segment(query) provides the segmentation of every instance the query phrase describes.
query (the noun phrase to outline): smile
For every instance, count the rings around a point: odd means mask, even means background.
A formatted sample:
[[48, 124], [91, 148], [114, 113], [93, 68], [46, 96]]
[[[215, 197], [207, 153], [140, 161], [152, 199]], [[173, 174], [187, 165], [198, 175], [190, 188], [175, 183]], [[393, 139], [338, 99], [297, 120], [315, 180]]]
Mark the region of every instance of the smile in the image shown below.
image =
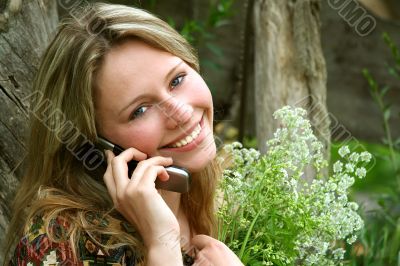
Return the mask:
[[169, 148], [178, 148], [184, 146], [193, 142], [199, 135], [201, 131], [201, 129], [200, 122], [191, 133], [185, 137], [178, 141], [172, 144], [167, 146]]

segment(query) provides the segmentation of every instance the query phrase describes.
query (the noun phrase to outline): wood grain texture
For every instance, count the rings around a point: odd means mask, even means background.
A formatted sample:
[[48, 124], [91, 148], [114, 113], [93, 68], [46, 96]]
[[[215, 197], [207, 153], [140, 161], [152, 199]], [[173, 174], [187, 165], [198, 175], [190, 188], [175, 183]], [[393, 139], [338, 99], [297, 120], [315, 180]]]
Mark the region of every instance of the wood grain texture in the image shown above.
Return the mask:
[[286, 105], [295, 105], [307, 109], [310, 113], [309, 117], [315, 128], [315, 133], [324, 144], [327, 158], [330, 142], [329, 120], [326, 106], [327, 80], [325, 61], [322, 51], [320, 39], [320, 0], [283, 0], [279, 1], [269, 0], [256, 0], [254, 8], [255, 52], [255, 104], [257, 137], [261, 151], [265, 152], [267, 148], [265, 142], [272, 137], [274, 132], [279, 125], [272, 115], [274, 111]]
[[[55, 1], [47, 1], [45, 9], [41, 0], [29, 0], [23, 2], [18, 11], [18, 0], [12, 3], [13, 12], [9, 12], [6, 26], [0, 32], [0, 200], [0, 241], [2, 245], [6, 228], [11, 214], [10, 203], [21, 178], [23, 174], [23, 162], [26, 152], [26, 140], [28, 127], [29, 105], [26, 98], [30, 93], [33, 79], [38, 67], [41, 54], [46, 47], [54, 33], [58, 20]], [[9, 11], [3, 10], [3, 15]], [[1, 265], [4, 258], [0, 258]]]

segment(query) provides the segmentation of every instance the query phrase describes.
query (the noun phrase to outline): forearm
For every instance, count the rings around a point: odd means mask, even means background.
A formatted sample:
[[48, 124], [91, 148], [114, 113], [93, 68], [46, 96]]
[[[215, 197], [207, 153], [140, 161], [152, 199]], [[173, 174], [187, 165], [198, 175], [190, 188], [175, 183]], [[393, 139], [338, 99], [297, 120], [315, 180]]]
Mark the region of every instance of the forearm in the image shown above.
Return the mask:
[[161, 244], [159, 245], [150, 247], [148, 251], [148, 261], [147, 266], [157, 266], [161, 265], [172, 266], [183, 266], [182, 255], [180, 248], [180, 245], [169, 246], [167, 245]]

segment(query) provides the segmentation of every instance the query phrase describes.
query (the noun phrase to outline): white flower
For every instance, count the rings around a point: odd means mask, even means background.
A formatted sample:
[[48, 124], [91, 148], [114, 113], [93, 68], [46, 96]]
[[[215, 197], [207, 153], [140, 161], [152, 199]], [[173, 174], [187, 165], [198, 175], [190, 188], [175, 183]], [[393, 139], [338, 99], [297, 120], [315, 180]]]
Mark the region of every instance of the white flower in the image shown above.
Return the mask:
[[355, 173], [357, 177], [362, 178], [366, 176], [366, 169], [363, 167], [359, 168], [357, 168]]
[[347, 163], [345, 166], [347, 172], [350, 173], [354, 172], [354, 164], [350, 163]]
[[[344, 174], [339, 182], [338, 187], [339, 190], [344, 191], [348, 189], [349, 187], [353, 185], [355, 180], [354, 179], [353, 177], [346, 174]], [[343, 195], [341, 196], [345, 196], [347, 195]]]
[[286, 179], [288, 178], [288, 174], [286, 170], [287, 169], [280, 169], [281, 173], [283, 174], [283, 178]]
[[357, 211], [359, 207], [357, 203], [355, 202], [349, 202], [347, 205], [351, 210], [356, 211]]
[[335, 191], [337, 189], [337, 185], [335, 183], [329, 182], [327, 185], [328, 192], [329, 191]]
[[332, 253], [335, 259], [340, 260], [342, 260], [344, 258], [345, 250], [341, 248], [336, 248], [338, 249], [335, 249]]
[[360, 155], [358, 153], [354, 152], [349, 156], [349, 160], [355, 163], [358, 162]]
[[231, 144], [234, 150], [235, 149], [239, 149], [243, 147], [243, 145], [239, 142], [236, 141]]
[[321, 142], [315, 141], [311, 143], [311, 146], [312, 150], [317, 151], [321, 150], [323, 148], [323, 144]]
[[333, 166], [333, 170], [336, 174], [337, 173], [342, 171], [343, 163], [339, 161], [337, 161]]
[[347, 239], [347, 242], [350, 244], [352, 244], [356, 241], [357, 237], [356, 235], [352, 235], [351, 237]]
[[370, 153], [365, 151], [361, 153], [360, 156], [361, 161], [368, 162], [370, 161], [372, 157]]
[[350, 153], [349, 147], [347, 146], [342, 146], [338, 151], [339, 155], [343, 158], [348, 154]]
[[[287, 106], [275, 112], [274, 117], [278, 119], [281, 126], [276, 132], [273, 138], [267, 142], [268, 146], [267, 154], [262, 155], [257, 151], [243, 148], [239, 143], [232, 144], [226, 147], [226, 152], [232, 155], [232, 171], [224, 171], [224, 205], [219, 210], [218, 215], [222, 217], [226, 225], [230, 228], [232, 224], [237, 224], [238, 229], [244, 232], [257, 215], [258, 219], [252, 230], [258, 234], [252, 234], [251, 238], [263, 240], [262, 244], [255, 243], [252, 250], [263, 255], [264, 265], [275, 265], [272, 261], [277, 262], [281, 265], [294, 265], [296, 261], [301, 261], [306, 265], [339, 265], [344, 258], [345, 250], [341, 248], [335, 249], [330, 244], [342, 239], [352, 243], [356, 240], [355, 234], [363, 227], [363, 221], [357, 212], [359, 207], [356, 202], [348, 202], [349, 188], [354, 182], [356, 176], [361, 177], [365, 176], [366, 172], [365, 168], [358, 166], [359, 162], [371, 159], [371, 155], [367, 152], [361, 153], [351, 153], [349, 147], [344, 146], [339, 149], [339, 154], [343, 159], [334, 163], [332, 175], [328, 175], [322, 170], [328, 165], [322, 154], [323, 147], [312, 132], [311, 125], [304, 110]], [[308, 166], [314, 166], [317, 177], [310, 182], [302, 177]], [[284, 240], [265, 238], [272, 231], [277, 235], [289, 233]], [[237, 235], [237, 243], [241, 242], [241, 236], [245, 236], [238, 231], [230, 233]], [[237, 215], [239, 210], [245, 215]], [[268, 223], [268, 233], [264, 228]], [[238, 205], [247, 207], [238, 209]]]

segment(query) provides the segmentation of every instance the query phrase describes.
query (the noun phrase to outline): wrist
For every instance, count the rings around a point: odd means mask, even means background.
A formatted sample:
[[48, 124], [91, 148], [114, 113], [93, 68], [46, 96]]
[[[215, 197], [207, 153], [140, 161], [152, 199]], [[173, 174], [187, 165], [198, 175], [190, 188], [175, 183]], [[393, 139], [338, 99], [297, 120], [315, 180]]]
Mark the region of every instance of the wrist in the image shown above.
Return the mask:
[[172, 249], [177, 246], [179, 249], [180, 245], [180, 232], [179, 228], [174, 228], [162, 233], [158, 233], [157, 235], [153, 235], [153, 236], [143, 240], [145, 245], [148, 249], [152, 248], [156, 248], [165, 247]]
[[182, 254], [180, 249], [180, 245], [168, 245], [162, 244], [154, 245], [154, 244], [148, 248], [148, 261], [147, 265], [150, 266], [162, 265], [171, 266], [183, 265]]

